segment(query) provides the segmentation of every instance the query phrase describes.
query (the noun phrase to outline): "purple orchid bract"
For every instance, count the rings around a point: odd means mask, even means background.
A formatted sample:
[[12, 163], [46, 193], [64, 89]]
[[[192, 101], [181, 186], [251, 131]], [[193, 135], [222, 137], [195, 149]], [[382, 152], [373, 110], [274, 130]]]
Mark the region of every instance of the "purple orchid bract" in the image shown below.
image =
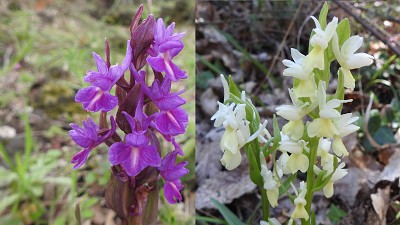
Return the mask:
[[[185, 104], [186, 100], [180, 96], [185, 90], [171, 92], [172, 82], [177, 82], [187, 77], [187, 73], [181, 69], [172, 61], [184, 47], [182, 40], [184, 33], [174, 33], [174, 22], [166, 27], [162, 18], [155, 21], [154, 17], [150, 15], [140, 23], [140, 18], [143, 12], [143, 6], [141, 6], [134, 17], [130, 28], [131, 38], [127, 41], [127, 45], [125, 57], [121, 65], [111, 65], [109, 44], [107, 38], [105, 43], [106, 61], [99, 54], [93, 53], [97, 71], [89, 70], [83, 80], [91, 85], [80, 89], [75, 96], [75, 101], [82, 104], [83, 109], [92, 112], [99, 112], [101, 118], [98, 125], [89, 117], [83, 123], [83, 128], [75, 124], [71, 124], [72, 129], [69, 133], [74, 142], [84, 149], [75, 154], [71, 161], [76, 169], [84, 165], [88, 158], [91, 151], [104, 142], [108, 147], [108, 155], [115, 180], [111, 178], [106, 193], [106, 205], [117, 212], [118, 216], [132, 224], [140, 224], [136, 218], [142, 215], [150, 193], [157, 191], [157, 179], [161, 177], [164, 181], [164, 195], [166, 200], [172, 204], [182, 201], [183, 197], [180, 192], [183, 187], [179, 179], [190, 171], [184, 167], [189, 163], [185, 161], [177, 162], [177, 155], [183, 156], [184, 152], [179, 143], [175, 140], [176, 136], [185, 133], [188, 122], [188, 114], [181, 106]], [[155, 76], [150, 76], [143, 69], [147, 61]], [[169, 143], [170, 148], [162, 150], [160, 137]], [[124, 190], [125, 186], [129, 188], [129, 193]], [[115, 112], [115, 116], [106, 116]], [[128, 201], [119, 201], [128, 197]], [[124, 138], [119, 137], [124, 132]], [[123, 132], [116, 132], [119, 128]], [[124, 74], [128, 72], [130, 76]]]

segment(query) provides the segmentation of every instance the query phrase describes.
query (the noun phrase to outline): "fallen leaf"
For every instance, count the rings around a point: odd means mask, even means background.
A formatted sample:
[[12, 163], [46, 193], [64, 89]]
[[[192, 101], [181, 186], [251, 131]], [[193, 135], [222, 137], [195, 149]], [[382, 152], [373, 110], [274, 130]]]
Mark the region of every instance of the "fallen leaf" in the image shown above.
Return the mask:
[[381, 225], [386, 225], [386, 214], [389, 206], [390, 198], [390, 184], [383, 189], [379, 188], [377, 189], [377, 193], [371, 195], [372, 204], [375, 211], [378, 215], [381, 222]]

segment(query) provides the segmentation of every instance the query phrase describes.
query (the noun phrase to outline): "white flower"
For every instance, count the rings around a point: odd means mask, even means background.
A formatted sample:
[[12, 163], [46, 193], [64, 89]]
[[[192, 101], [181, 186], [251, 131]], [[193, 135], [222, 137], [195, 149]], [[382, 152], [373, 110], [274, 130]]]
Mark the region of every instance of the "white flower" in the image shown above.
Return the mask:
[[[345, 163], [341, 163], [337, 168], [330, 179], [326, 185], [323, 189], [324, 195], [328, 198], [332, 197], [334, 192], [334, 188], [333, 186], [334, 182], [344, 177], [348, 173], [347, 169], [343, 169], [345, 165]], [[327, 176], [332, 172], [333, 168], [333, 162], [331, 165], [331, 168], [328, 168], [328, 172], [326, 176]]]
[[357, 35], [351, 37], [345, 41], [340, 49], [339, 48], [338, 38], [336, 34], [333, 37], [333, 51], [335, 56], [337, 60], [341, 66], [340, 70], [341, 70], [344, 76], [344, 86], [349, 89], [354, 90], [355, 84], [355, 80], [351, 74], [350, 70], [359, 68], [365, 66], [372, 65], [374, 57], [365, 53], [354, 53], [362, 46], [363, 38]]
[[327, 102], [327, 98], [325, 90], [326, 85], [324, 81], [320, 81], [318, 87], [318, 94], [319, 114], [320, 118], [315, 119], [307, 125], [307, 129], [308, 135], [311, 137], [317, 136], [318, 137], [332, 137], [338, 134], [338, 131], [334, 125], [331, 119], [340, 117], [341, 114], [336, 109], [342, 103], [352, 102], [352, 99], [348, 100], [333, 99]]
[[333, 122], [335, 126], [338, 131], [338, 135], [334, 135], [333, 147], [333, 150], [336, 155], [340, 157], [342, 156], [346, 156], [349, 154], [343, 143], [342, 138], [358, 130], [360, 128], [359, 127], [353, 124], [353, 123], [359, 119], [358, 117], [352, 117], [352, 113], [348, 113], [343, 115], [342, 115], [338, 118], [334, 119]]
[[310, 38], [310, 44], [313, 48], [309, 54], [306, 58], [304, 63], [308, 71], [314, 68], [318, 68], [319, 70], [323, 70], [325, 65], [324, 64], [324, 51], [328, 46], [329, 43], [336, 31], [336, 30], [338, 24], [338, 20], [335, 16], [330, 23], [328, 23], [324, 31], [319, 22], [315, 17], [311, 16], [314, 21], [316, 26], [317, 27], [312, 30], [316, 33]]
[[306, 56], [300, 53], [297, 49], [291, 48], [291, 54], [294, 61], [291, 61], [286, 59], [281, 62], [288, 67], [283, 72], [283, 76], [290, 76], [299, 79], [298, 84], [293, 88], [296, 93], [297, 97], [309, 97], [315, 94], [316, 86], [313, 72], [313, 68], [304, 64]]
[[310, 79], [308, 78], [311, 76], [312, 72], [311, 70], [306, 71], [302, 66], [306, 57], [306, 56], [301, 53], [296, 49], [295, 48], [291, 48], [291, 55], [294, 61], [289, 60], [285, 59], [281, 62], [288, 67], [283, 71], [283, 75], [285, 76], [289, 76], [302, 80]]
[[281, 224], [277, 219], [273, 218], [268, 218], [268, 221], [260, 221], [260, 225], [281, 225]]
[[331, 142], [329, 139], [325, 139], [321, 137], [319, 140], [318, 148], [317, 152], [317, 156], [320, 156], [321, 158], [321, 165], [323, 166], [333, 162], [334, 157], [333, 155], [329, 153], [331, 146]]
[[280, 187], [279, 179], [281, 179], [283, 175], [282, 171], [278, 168], [274, 172], [274, 173], [270, 170], [268, 168], [266, 163], [264, 153], [260, 152], [261, 173], [262, 176], [264, 181], [264, 186], [263, 186], [266, 191], [269, 202], [270, 203], [272, 207], [276, 207], [278, 205], [279, 191], [279, 185]]
[[287, 160], [287, 167], [292, 174], [296, 173], [299, 169], [303, 173], [307, 171], [309, 164], [309, 160], [307, 156], [303, 154], [303, 149], [307, 151], [308, 153], [309, 149], [306, 145], [308, 143], [303, 140], [294, 141], [292, 140], [285, 140], [278, 143], [280, 144], [279, 149], [282, 151], [291, 153], [291, 154]]
[[235, 107], [235, 103], [231, 103], [230, 105], [224, 105], [223, 103], [217, 102], [219, 106], [219, 108], [217, 112], [211, 117], [211, 120], [215, 120], [214, 125], [214, 127], [220, 127], [226, 119], [226, 116], [232, 114], [233, 114], [233, 108]]
[[298, 192], [294, 187], [297, 197], [294, 201], [295, 207], [294, 211], [292, 213], [291, 218], [296, 219], [302, 218], [306, 220], [306, 222], [309, 218], [309, 216], [305, 208], [305, 206], [307, 203], [306, 199], [305, 201], [305, 196], [307, 192], [306, 184], [303, 180], [301, 183], [300, 181], [300, 192]]
[[295, 140], [299, 140], [303, 136], [304, 130], [304, 124], [302, 120], [305, 115], [311, 111], [317, 106], [317, 102], [313, 101], [312, 100], [312, 104], [306, 102], [302, 102], [295, 94], [293, 90], [289, 89], [289, 95], [292, 101], [293, 105], [283, 105], [276, 108], [278, 115], [289, 121], [283, 128], [283, 133], [291, 136], [291, 138]]
[[282, 152], [281, 156], [279, 158], [276, 162], [276, 167], [280, 169], [281, 170], [283, 174], [291, 174], [291, 172], [289, 168], [288, 167], [287, 160], [288, 162], [289, 156], [287, 152]]

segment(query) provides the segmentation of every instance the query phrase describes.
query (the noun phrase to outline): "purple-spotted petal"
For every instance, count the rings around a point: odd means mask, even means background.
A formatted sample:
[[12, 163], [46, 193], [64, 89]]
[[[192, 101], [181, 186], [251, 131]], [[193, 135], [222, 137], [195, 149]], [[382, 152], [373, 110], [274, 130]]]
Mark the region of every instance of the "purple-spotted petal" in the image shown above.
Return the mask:
[[89, 139], [85, 136], [76, 130], [71, 130], [70, 129], [69, 134], [75, 143], [84, 148], [87, 148], [94, 142], [90, 139]]
[[146, 60], [153, 69], [158, 72], [164, 72], [166, 71], [165, 62], [164, 64], [164, 59], [161, 57], [160, 56], [152, 57], [148, 56]]
[[71, 163], [75, 164], [73, 168], [76, 169], [80, 168], [83, 164], [87, 161], [89, 153], [90, 153], [90, 149], [84, 149], [75, 154], [71, 160]]
[[98, 71], [101, 74], [107, 74], [108, 68], [105, 62], [97, 53], [93, 52], [92, 53], [92, 54], [94, 58]]
[[122, 163], [128, 159], [132, 153], [132, 147], [122, 142], [117, 142], [110, 146], [109, 153], [108, 151], [109, 159], [110, 163], [113, 165], [117, 165]]
[[159, 167], [161, 164], [161, 158], [157, 151], [156, 147], [153, 145], [148, 145], [150, 146], [143, 147], [140, 149], [140, 153], [142, 162], [140, 162], [146, 165], [146, 166]]
[[86, 76], [84, 77], [84, 81], [87, 82], [88, 82], [92, 85], [99, 88], [104, 91], [109, 91], [112, 87], [113, 83], [113, 80], [103, 74], [93, 71], [88, 71]]
[[181, 180], [176, 180], [172, 182], [166, 182], [164, 185], [164, 195], [166, 199], [170, 204], [174, 204], [178, 202], [182, 201], [182, 196], [180, 193], [180, 191], [183, 187], [180, 181]]
[[160, 171], [161, 176], [167, 181], [173, 181], [179, 179], [183, 176], [189, 172], [190, 171], [184, 167], [189, 163], [185, 161], [180, 163], [179, 163], [175, 165], [175, 163], [177, 154], [176, 150], [172, 152], [168, 153], [164, 158], [161, 163], [161, 166], [158, 168]]
[[187, 74], [177, 66], [170, 60], [169, 60], [167, 64], [167, 62], [165, 63], [167, 68], [166, 74], [170, 77], [171, 80], [176, 81], [180, 79], [184, 79], [187, 78]]
[[161, 112], [156, 116], [155, 121], [155, 125], [158, 131], [163, 134], [166, 135], [176, 135], [184, 133], [188, 122], [188, 116], [185, 110], [181, 109], [182, 108], [179, 108], [164, 112]]
[[117, 106], [118, 102], [118, 98], [114, 96], [112, 96], [109, 92], [105, 92], [100, 89], [101, 88], [93, 87], [88, 87], [86, 88], [80, 89], [76, 95], [75, 100], [76, 101], [82, 103], [84, 109], [88, 111], [96, 112], [102, 110], [100, 111], [106, 112], [110, 111]]
[[183, 49], [184, 45], [182, 41], [178, 40], [171, 40], [173, 41], [168, 41], [164, 43], [159, 45], [159, 50], [162, 54], [163, 53], [169, 50], [175, 49], [179, 49], [180, 52]]
[[171, 141], [174, 147], [176, 152], [180, 155], [183, 156], [184, 154], [184, 153], [180, 145], [178, 145], [180, 144], [176, 142], [175, 138], [171, 138]]
[[130, 40], [127, 41], [127, 45], [126, 54], [124, 60], [121, 66], [122, 70], [125, 72], [129, 67], [131, 63], [132, 59], [132, 48], [130, 44]]
[[170, 59], [165, 59], [170, 57], [163, 56], [165, 57], [158, 56], [156, 57], [149, 57], [146, 59], [149, 64], [155, 71], [160, 72], [165, 72], [169, 79], [170, 79], [175, 82], [179, 80], [179, 79], [183, 79], [187, 78], [187, 77], [186, 73], [173, 63]]
[[133, 131], [132, 133], [126, 135], [125, 139], [127, 144], [128, 144], [134, 147], [140, 147], [147, 146], [149, 142], [149, 138], [145, 135], [145, 131], [141, 132], [137, 132]]
[[78, 102], [82, 103], [91, 101], [96, 95], [97, 94], [99, 89], [95, 87], [91, 86], [87, 87], [80, 89], [77, 93], [75, 97], [75, 101]]

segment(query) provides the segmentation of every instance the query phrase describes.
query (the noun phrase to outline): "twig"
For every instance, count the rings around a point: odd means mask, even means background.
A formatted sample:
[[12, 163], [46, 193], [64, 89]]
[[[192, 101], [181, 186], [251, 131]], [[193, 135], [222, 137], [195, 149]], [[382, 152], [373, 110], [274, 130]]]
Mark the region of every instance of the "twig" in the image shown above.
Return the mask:
[[377, 143], [371, 135], [368, 128], [368, 124], [370, 117], [370, 113], [372, 106], [374, 94], [373, 93], [370, 95], [370, 99], [365, 113], [364, 122], [363, 127], [364, 125], [364, 132], [368, 140], [373, 147], [377, 149], [381, 149], [383, 147]]
[[381, 41], [391, 49], [395, 54], [400, 55], [400, 47], [396, 42], [392, 41], [390, 41], [390, 38], [386, 37], [381, 31], [374, 26], [370, 25], [366, 22], [359, 16], [355, 14], [352, 10], [352, 6], [344, 2], [336, 0], [332, 1], [341, 8], [347, 13], [351, 16], [373, 35], [378, 39]]

